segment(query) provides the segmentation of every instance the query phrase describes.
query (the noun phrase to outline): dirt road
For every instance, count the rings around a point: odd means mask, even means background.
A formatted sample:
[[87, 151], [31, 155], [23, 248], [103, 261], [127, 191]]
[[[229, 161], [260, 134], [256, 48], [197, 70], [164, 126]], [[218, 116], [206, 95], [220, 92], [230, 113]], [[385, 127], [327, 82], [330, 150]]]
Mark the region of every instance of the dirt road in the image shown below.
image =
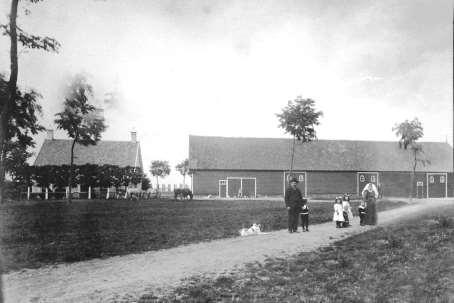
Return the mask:
[[[16, 271], [2, 276], [3, 280], [5, 302], [107, 302], [126, 298], [132, 302], [145, 292], [161, 292], [171, 289], [180, 283], [183, 278], [196, 274], [205, 273], [216, 275], [240, 267], [248, 262], [261, 261], [268, 257], [291, 255], [301, 251], [309, 251], [331, 243], [344, 237], [368, 230], [374, 227], [359, 227], [356, 217], [352, 227], [347, 229], [336, 229], [332, 222], [310, 226], [310, 233], [290, 234], [283, 230], [261, 235], [233, 238], [178, 247], [170, 249], [88, 261], [44, 267], [37, 269]], [[379, 213], [379, 225], [386, 225], [400, 218], [411, 216], [429, 208], [454, 203], [453, 200], [432, 199], [423, 200], [419, 203]]]

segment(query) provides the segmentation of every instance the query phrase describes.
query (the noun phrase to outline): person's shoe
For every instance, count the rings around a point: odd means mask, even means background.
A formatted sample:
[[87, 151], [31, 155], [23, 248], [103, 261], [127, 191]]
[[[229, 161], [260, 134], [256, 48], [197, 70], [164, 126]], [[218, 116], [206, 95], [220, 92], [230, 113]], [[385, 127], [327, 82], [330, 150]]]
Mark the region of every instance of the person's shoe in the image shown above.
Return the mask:
[[309, 230], [310, 229], [306, 228], [306, 232], [309, 232]]

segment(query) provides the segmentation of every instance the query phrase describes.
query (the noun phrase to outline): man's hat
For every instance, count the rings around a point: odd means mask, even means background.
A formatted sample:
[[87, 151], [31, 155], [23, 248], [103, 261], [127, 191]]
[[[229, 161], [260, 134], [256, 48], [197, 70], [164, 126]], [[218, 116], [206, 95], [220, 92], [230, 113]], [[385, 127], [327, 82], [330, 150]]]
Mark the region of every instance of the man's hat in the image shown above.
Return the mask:
[[298, 183], [299, 182], [297, 178], [295, 177], [291, 177], [289, 183], [295, 182]]

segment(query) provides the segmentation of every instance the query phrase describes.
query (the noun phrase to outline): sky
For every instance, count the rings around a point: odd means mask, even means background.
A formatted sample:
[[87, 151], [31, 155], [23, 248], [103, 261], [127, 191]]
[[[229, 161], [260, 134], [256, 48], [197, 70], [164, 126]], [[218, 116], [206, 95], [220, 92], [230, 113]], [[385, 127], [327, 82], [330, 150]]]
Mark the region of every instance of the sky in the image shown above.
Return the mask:
[[[168, 0], [158, 1], [136, 0], [87, 0], [69, 1], [45, 0], [35, 5], [21, 0], [18, 23], [26, 31], [55, 38], [62, 44], [58, 54], [20, 49], [18, 82], [21, 87], [37, 89], [42, 95], [43, 114], [40, 120], [46, 128], [54, 128], [54, 114], [62, 110], [65, 87], [73, 74], [84, 73], [93, 85], [95, 93], [94, 103], [103, 108], [108, 128], [103, 135], [104, 140], [129, 140], [131, 130], [137, 131], [146, 172], [152, 160], [168, 160], [172, 167], [188, 157], [188, 135], [196, 135], [248, 137], [288, 137], [278, 126], [276, 115], [289, 101], [299, 96], [316, 100], [316, 107], [324, 113], [316, 130], [319, 139], [382, 140], [392, 141], [397, 139], [391, 128], [397, 123], [417, 116], [424, 126], [424, 141], [448, 141], [452, 146], [453, 132], [453, 33], [452, 1], [444, 0], [328, 0], [324, 1], [256, 0], [243, 1], [209, 0]], [[0, 36], [0, 72], [9, 75], [9, 42], [6, 36]], [[10, 1], [1, 0], [0, 5], [0, 23], [6, 23]], [[182, 177], [173, 172], [165, 182], [180, 183]], [[38, 149], [45, 137], [44, 133], [36, 137]], [[56, 138], [67, 138], [64, 132], [56, 131]]]

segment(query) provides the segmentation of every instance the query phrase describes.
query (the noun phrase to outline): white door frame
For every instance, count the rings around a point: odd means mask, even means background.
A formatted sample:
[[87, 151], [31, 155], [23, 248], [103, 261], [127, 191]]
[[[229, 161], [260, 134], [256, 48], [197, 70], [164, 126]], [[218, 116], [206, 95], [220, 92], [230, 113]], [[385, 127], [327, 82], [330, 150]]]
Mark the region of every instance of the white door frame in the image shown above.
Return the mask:
[[[227, 180], [223, 179], [222, 179], [218, 181], [218, 197], [221, 198], [221, 182], [225, 182], [226, 187], [226, 191], [227, 189]], [[226, 197], [228, 196], [227, 193], [227, 190], [226, 192]]]
[[429, 198], [429, 176], [432, 175], [441, 175], [445, 176], [445, 194], [444, 198], [448, 197], [447, 192], [448, 174], [446, 173], [426, 173], [426, 197]]
[[[304, 196], [307, 197], [307, 172], [305, 171], [292, 171], [292, 173], [299, 174], [304, 174], [304, 180], [305, 184], [304, 191]], [[290, 171], [284, 171], [283, 174], [283, 192], [285, 196], [285, 191], [286, 183], [287, 181], [285, 177], [286, 173], [290, 173]]]
[[254, 198], [258, 197], [257, 196], [257, 182], [256, 177], [227, 177], [226, 180], [226, 197], [230, 198], [229, 197], [229, 194], [228, 189], [229, 179], [240, 179], [240, 187], [242, 193], [242, 182], [243, 184], [242, 180], [245, 179], [254, 180]]
[[[357, 193], [358, 197], [360, 195], [359, 188], [359, 175], [362, 174], [376, 174], [376, 178], [377, 188], [379, 183], [379, 172], [357, 172], [357, 178], [356, 176], [357, 182]], [[377, 189], [378, 191], [378, 188]]]

